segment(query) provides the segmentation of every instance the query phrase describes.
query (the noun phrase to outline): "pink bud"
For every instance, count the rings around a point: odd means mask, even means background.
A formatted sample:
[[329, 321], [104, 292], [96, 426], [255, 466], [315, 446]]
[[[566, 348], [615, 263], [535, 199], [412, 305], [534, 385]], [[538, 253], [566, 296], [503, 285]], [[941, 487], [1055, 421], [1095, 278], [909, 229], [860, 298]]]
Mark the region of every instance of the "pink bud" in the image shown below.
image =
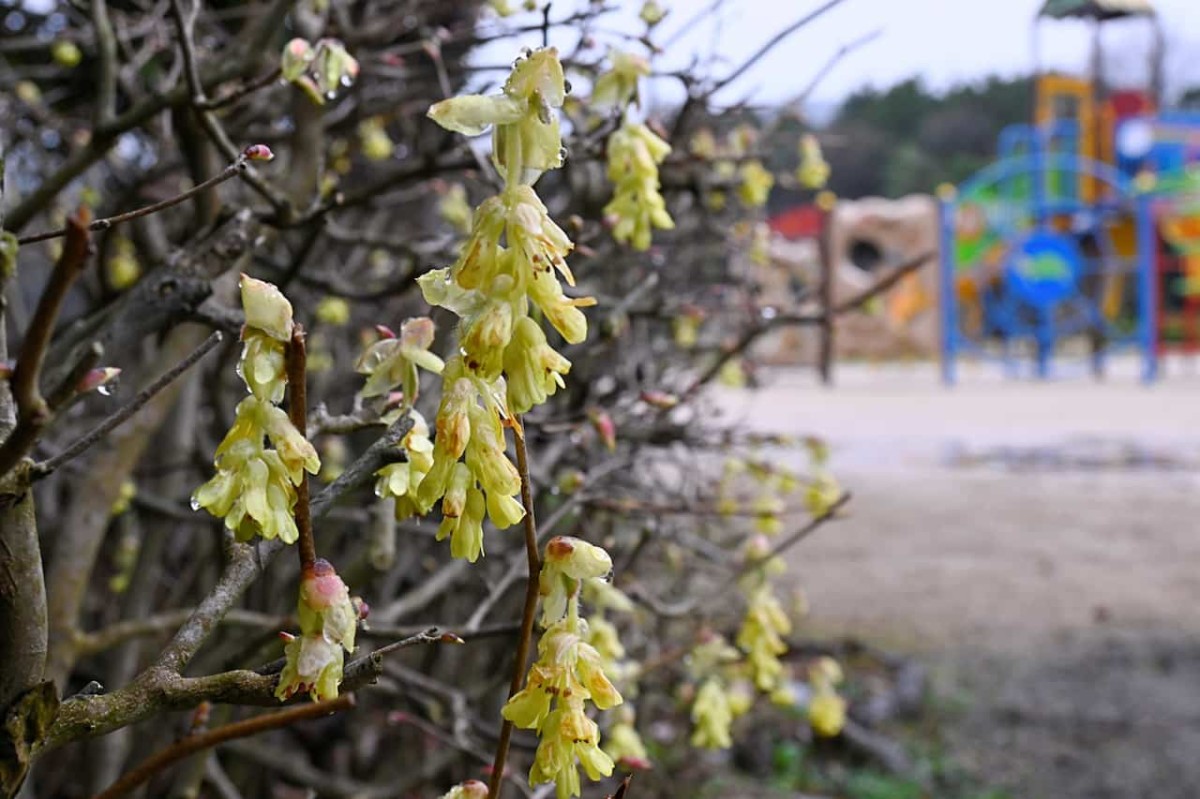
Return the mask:
[[290, 642], [295, 640], [296, 636], [292, 634], [285, 631], [280, 631], [277, 636], [286, 643], [290, 643]]
[[385, 325], [379, 324], [374, 326], [381, 339], [393, 339], [397, 337], [395, 332], [389, 327]]
[[644, 391], [639, 395], [642, 401], [655, 408], [661, 410], [668, 410], [678, 405], [679, 399], [675, 395], [660, 391]]
[[589, 418], [595, 430], [608, 450], [615, 451], [616, 445], [616, 428], [611, 416], [605, 411], [597, 409], [593, 409], [589, 411]]
[[619, 761], [620, 765], [632, 770], [650, 770], [653, 764], [647, 759], [630, 756], [624, 756]]
[[245, 148], [243, 155], [247, 160], [258, 161], [271, 161], [275, 156], [271, 149], [266, 144], [254, 144]]
[[453, 633], [445, 632], [440, 636], [439, 641], [442, 643], [465, 644], [465, 640]]
[[101, 393], [107, 394], [103, 387], [118, 376], [121, 372], [120, 368], [108, 367], [103, 367], [90, 370], [80, 379], [76, 385], [76, 390], [80, 393], [85, 393], [97, 389], [101, 389]]
[[471, 799], [485, 799], [488, 795], [488, 788], [486, 784], [477, 780], [469, 780], [462, 783], [460, 787], [462, 788], [464, 797]]
[[370, 606], [363, 598], [356, 596], [351, 598], [351, 601], [354, 607], [360, 621], [365, 621], [368, 617], [370, 613]]

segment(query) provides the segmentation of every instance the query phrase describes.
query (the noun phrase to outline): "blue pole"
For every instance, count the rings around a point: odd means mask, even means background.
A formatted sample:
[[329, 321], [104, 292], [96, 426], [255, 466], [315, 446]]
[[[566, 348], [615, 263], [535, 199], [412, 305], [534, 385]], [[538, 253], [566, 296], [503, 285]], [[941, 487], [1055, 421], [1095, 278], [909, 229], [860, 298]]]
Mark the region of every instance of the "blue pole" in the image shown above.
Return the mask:
[[1142, 381], [1147, 384], [1154, 382], [1158, 375], [1158, 350], [1157, 346], [1158, 320], [1156, 251], [1157, 241], [1153, 211], [1153, 195], [1148, 192], [1141, 192], [1137, 198], [1137, 233], [1138, 237], [1137, 260], [1139, 287], [1139, 338], [1143, 354]]
[[943, 196], [939, 204], [940, 254], [941, 336], [942, 351], [941, 366], [942, 383], [948, 387], [953, 386], [957, 379], [955, 358], [956, 354], [957, 312], [954, 280], [955, 264], [955, 201], [952, 196], [948, 197]]

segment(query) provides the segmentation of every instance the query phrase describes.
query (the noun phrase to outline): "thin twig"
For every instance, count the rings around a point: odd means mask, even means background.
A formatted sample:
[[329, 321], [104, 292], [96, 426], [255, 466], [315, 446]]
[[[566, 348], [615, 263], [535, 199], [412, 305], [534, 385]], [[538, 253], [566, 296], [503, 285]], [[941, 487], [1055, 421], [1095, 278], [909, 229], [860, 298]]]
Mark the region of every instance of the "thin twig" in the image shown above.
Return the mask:
[[[539, 594], [539, 580], [541, 565], [538, 549], [538, 538], [528, 461], [528, 454], [519, 416], [514, 427], [517, 465], [521, 480], [521, 497], [525, 512], [523, 527], [528, 567], [528, 579], [520, 635], [517, 645], [509, 696], [515, 695], [521, 688], [533, 635], [534, 621]], [[488, 799], [498, 799], [499, 796], [514, 725], [509, 719], [503, 719], [489, 783]]]
[[737, 68], [724, 78], [720, 80], [704, 93], [703, 98], [706, 99], [737, 79], [764, 57], [775, 47], [795, 32], [804, 27], [846, 0], [829, 0], [822, 5], [781, 30], [765, 43]]
[[844, 492], [821, 514], [814, 517], [802, 528], [781, 541], [763, 557], [746, 561], [735, 575], [731, 579], [730, 583], [743, 574], [770, 559], [778, 556], [810, 536], [826, 523], [835, 518], [839, 511], [851, 500], [852, 496], [850, 492]]
[[346, 694], [332, 700], [305, 705], [225, 725], [201, 734], [185, 738], [153, 755], [124, 775], [93, 799], [116, 799], [129, 793], [152, 778], [156, 774], [182, 759], [225, 742], [255, 735], [262, 732], [288, 726], [301, 721], [316, 718], [349, 709], [355, 705], [353, 694]]
[[223, 341], [223, 334], [218, 331], [213, 333], [198, 347], [179, 363], [137, 394], [130, 402], [110, 415], [92, 430], [77, 440], [64, 451], [33, 466], [31, 473], [34, 477], [44, 477], [80, 455], [106, 436], [113, 430], [131, 417], [154, 397], [177, 379]]
[[[244, 154], [238, 156], [236, 160], [217, 175], [193, 187], [174, 197], [125, 213], [92, 221], [88, 227], [89, 231], [103, 231], [121, 223], [156, 213], [179, 204], [200, 193], [229, 180], [247, 168], [246, 158]], [[18, 241], [23, 245], [38, 242], [63, 236], [68, 233], [69, 228], [64, 228], [23, 236]]]
[[90, 214], [86, 208], [81, 208], [68, 222], [66, 237], [62, 253], [43, 291], [22, 343], [21, 352], [12, 377], [12, 393], [18, 413], [16, 426], [0, 448], [0, 475], [8, 473], [33, 447], [42, 429], [50, 420], [52, 413], [40, 390], [41, 371], [51, 337], [63, 303], [70, 288], [86, 267], [91, 243], [89, 230]]
[[[307, 414], [306, 383], [306, 354], [305, 331], [298, 322], [294, 326], [287, 357], [287, 378], [289, 394], [289, 418], [302, 437], [306, 436]], [[300, 483], [296, 486], [297, 498], [295, 509], [295, 519], [298, 530], [298, 551], [302, 572], [308, 573], [317, 558], [311, 513], [308, 473], [302, 470]]]
[[827, 60], [815, 74], [803, 91], [793, 100], [788, 105], [803, 106], [813, 93], [838, 64], [856, 50], [867, 45], [881, 36], [884, 28], [878, 28], [873, 31], [841, 46], [837, 52]]
[[270, 86], [281, 78], [281, 70], [276, 68], [232, 91], [220, 97], [209, 98], [203, 101], [194, 104], [197, 109], [206, 110], [217, 110], [233, 104], [258, 91]]
[[110, 123], [116, 112], [116, 94], [118, 74], [117, 61], [117, 38], [110, 20], [106, 0], [93, 0], [91, 7], [92, 22], [95, 33], [98, 55], [97, 90], [95, 127], [100, 130]]

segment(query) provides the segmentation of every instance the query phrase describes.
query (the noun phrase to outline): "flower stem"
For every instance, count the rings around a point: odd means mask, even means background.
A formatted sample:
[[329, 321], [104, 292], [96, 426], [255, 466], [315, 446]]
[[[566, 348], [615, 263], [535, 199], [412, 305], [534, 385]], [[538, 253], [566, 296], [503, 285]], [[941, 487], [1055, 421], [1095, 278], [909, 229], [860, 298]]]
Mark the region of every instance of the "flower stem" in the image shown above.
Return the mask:
[[[289, 419], [302, 436], [306, 436], [307, 405], [306, 392], [306, 355], [305, 332], [302, 326], [296, 323], [288, 349], [287, 366], [287, 378], [289, 394]], [[297, 496], [295, 515], [298, 532], [298, 551], [302, 572], [307, 571], [317, 559], [311, 516], [309, 493], [309, 479], [306, 471], [301, 471], [301, 482], [296, 486]]]
[[[532, 640], [535, 615], [539, 594], [539, 579], [541, 564], [538, 549], [538, 538], [526, 446], [520, 417], [514, 427], [517, 465], [521, 480], [521, 500], [525, 510], [524, 523], [524, 534], [528, 566], [528, 578], [523, 613], [509, 693], [510, 697], [518, 692], [521, 688]], [[489, 783], [488, 799], [498, 799], [514, 724], [505, 718], [502, 724]]]

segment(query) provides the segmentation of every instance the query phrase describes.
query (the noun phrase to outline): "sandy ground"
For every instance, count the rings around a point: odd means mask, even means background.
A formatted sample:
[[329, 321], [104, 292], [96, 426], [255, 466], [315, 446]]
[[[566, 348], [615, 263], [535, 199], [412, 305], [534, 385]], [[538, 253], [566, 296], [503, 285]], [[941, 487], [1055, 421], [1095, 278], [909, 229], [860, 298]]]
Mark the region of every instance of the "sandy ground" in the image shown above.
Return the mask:
[[718, 398], [728, 414], [757, 429], [823, 435], [833, 448], [835, 472], [854, 495], [849, 518], [825, 530], [791, 554], [794, 572], [808, 593], [821, 632], [855, 635], [917, 655], [931, 665], [940, 693], [955, 700], [952, 749], [961, 760], [1020, 799], [1200, 797], [1200, 377], [1172, 363], [1173, 377], [1148, 389], [1123, 372], [1101, 385], [1087, 380], [1035, 383], [998, 381], [985, 371], [969, 371], [952, 391], [940, 388], [930, 367], [842, 367], [835, 390], [823, 389], [802, 372], [772, 373], [757, 393], [723, 391]]

